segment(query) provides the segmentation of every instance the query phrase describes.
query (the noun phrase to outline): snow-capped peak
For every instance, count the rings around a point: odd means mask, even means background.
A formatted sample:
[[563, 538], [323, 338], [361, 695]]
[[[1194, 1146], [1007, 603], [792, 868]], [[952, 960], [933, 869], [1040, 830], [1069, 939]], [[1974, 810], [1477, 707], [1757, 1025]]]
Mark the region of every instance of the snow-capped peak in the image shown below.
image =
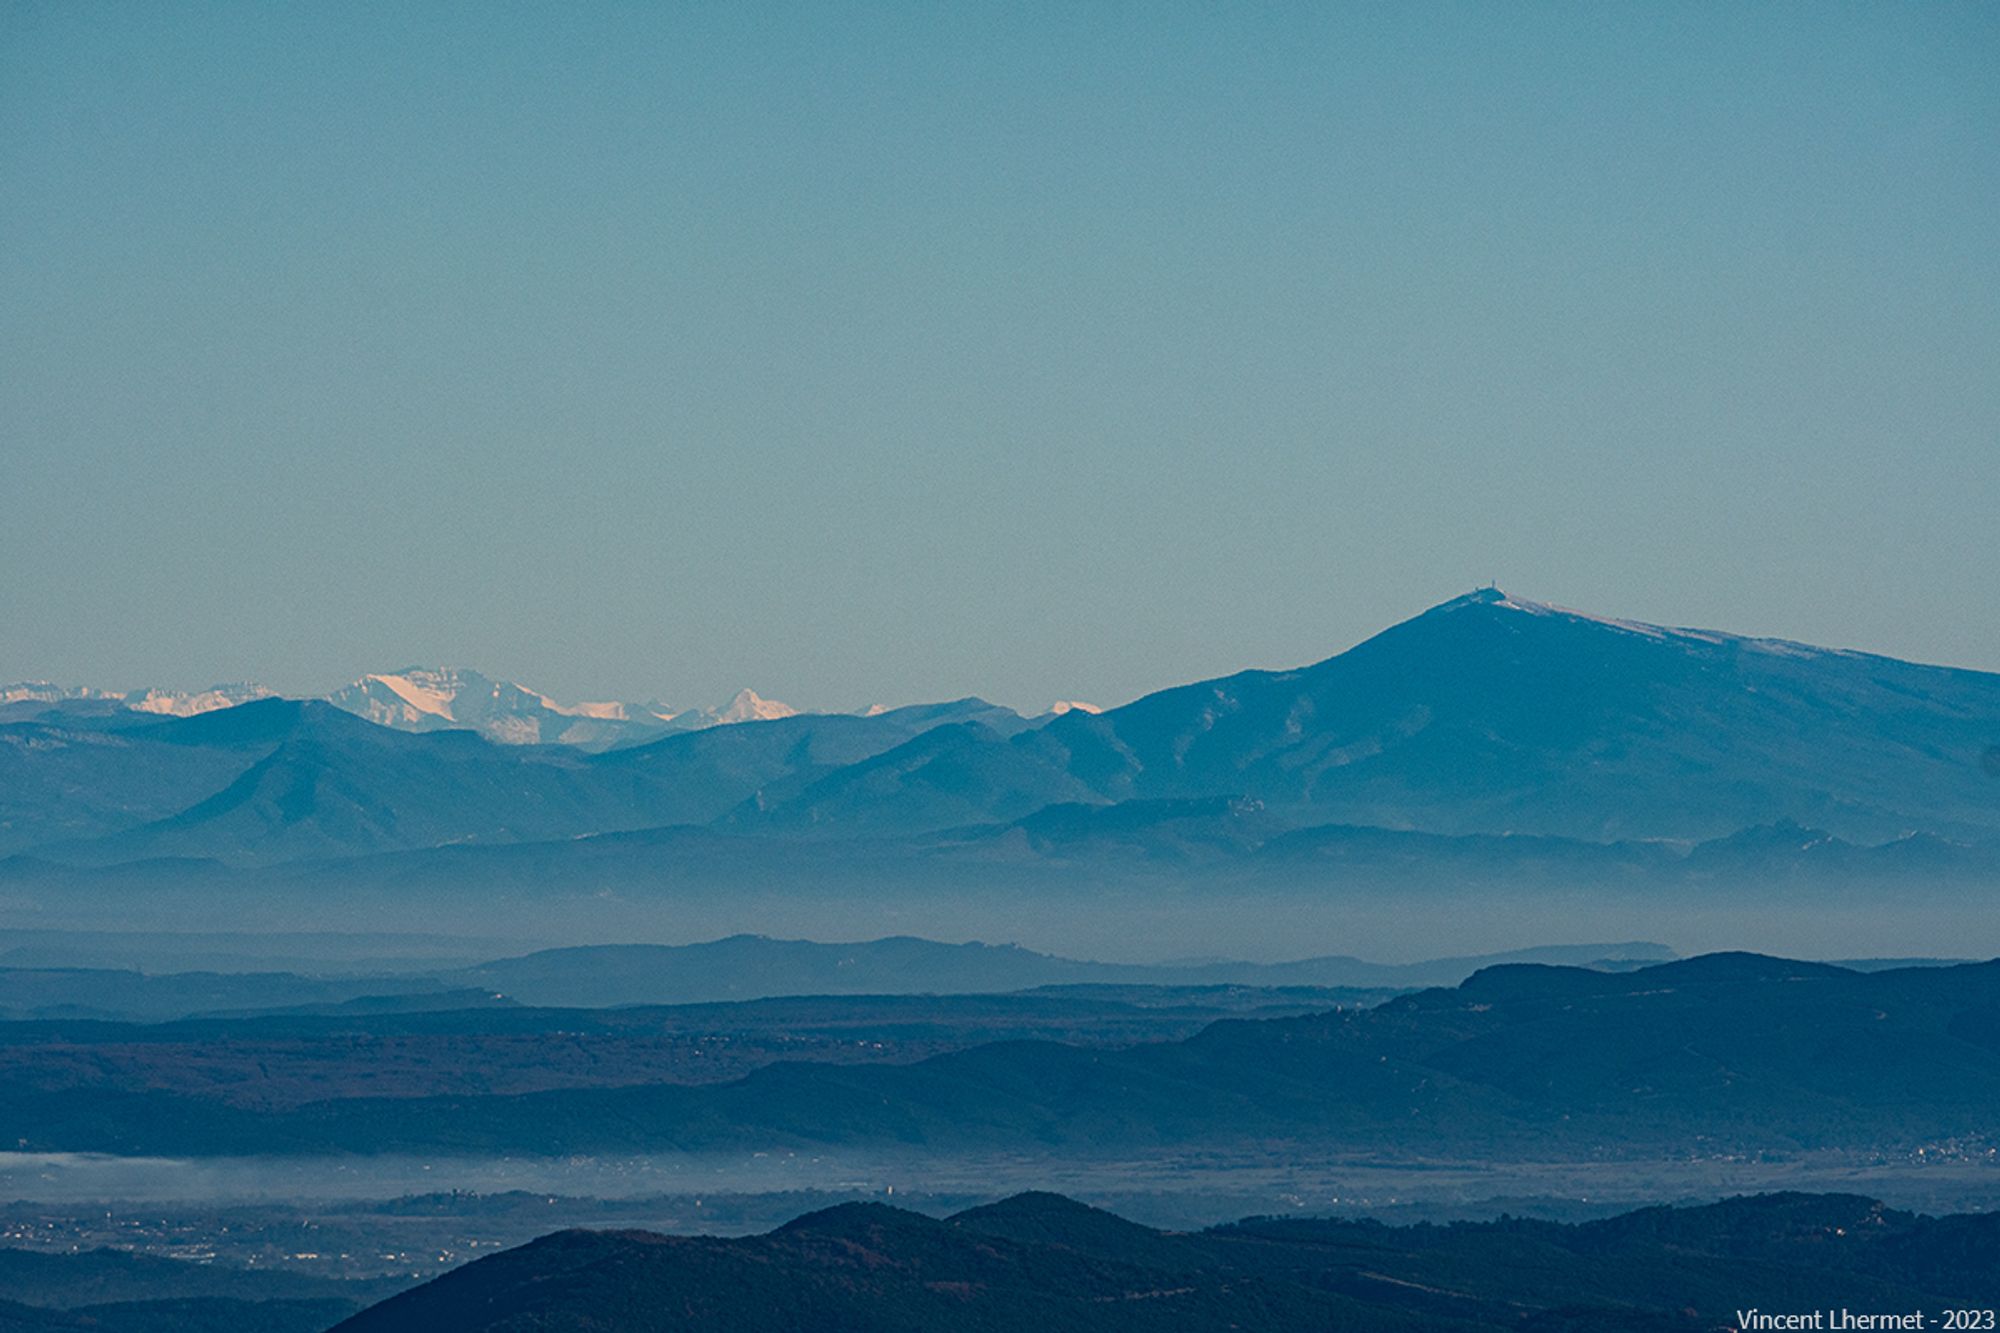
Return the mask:
[[468, 669], [408, 667], [396, 672], [369, 674], [327, 697], [337, 706], [379, 724], [403, 730], [471, 729], [502, 744], [561, 743], [599, 749], [656, 737], [672, 731], [792, 716], [799, 710], [744, 689], [719, 708], [679, 711], [656, 702], [598, 701], [568, 704], [511, 681], [497, 680]]
[[152, 689], [130, 692], [123, 697], [126, 707], [139, 711], [182, 717], [233, 707], [261, 699], [275, 697], [275, 692], [261, 685], [246, 682], [214, 685], [203, 690], [183, 691]]
[[463, 673], [409, 668], [401, 672], [366, 675], [333, 697], [333, 701], [345, 707], [347, 697], [359, 696], [368, 700], [370, 713], [385, 708], [396, 710], [403, 720], [412, 721], [425, 716], [454, 721], [453, 705], [464, 683]]
[[721, 725], [747, 721], [772, 720], [798, 715], [799, 710], [781, 702], [764, 698], [751, 689], [746, 688], [741, 690], [723, 707], [708, 714], [714, 724]]
[[1066, 700], [1053, 703], [1047, 711], [1050, 716], [1059, 716], [1074, 711], [1090, 714], [1097, 714], [1104, 711], [1101, 706], [1081, 701]]
[[459, 717], [458, 707], [462, 697], [471, 705], [467, 713], [483, 712], [474, 701], [490, 691], [497, 698], [500, 688], [478, 672], [450, 669], [410, 667], [394, 672], [368, 674], [328, 696], [330, 703], [382, 725], [410, 729], [427, 729], [432, 726], [473, 720]]

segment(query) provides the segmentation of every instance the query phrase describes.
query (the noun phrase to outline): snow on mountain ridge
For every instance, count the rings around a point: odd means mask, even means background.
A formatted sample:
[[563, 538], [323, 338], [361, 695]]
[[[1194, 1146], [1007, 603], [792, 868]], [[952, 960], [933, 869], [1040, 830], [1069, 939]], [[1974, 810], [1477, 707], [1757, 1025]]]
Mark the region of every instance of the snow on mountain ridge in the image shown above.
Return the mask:
[[707, 716], [712, 719], [711, 725], [721, 725], [754, 720], [774, 720], [797, 715], [801, 711], [779, 701], [766, 699], [746, 687], [739, 691], [730, 702]]
[[178, 690], [151, 688], [120, 692], [85, 686], [64, 686], [44, 681], [27, 681], [0, 685], [0, 705], [23, 703], [56, 704], [81, 701], [113, 703], [135, 711], [181, 717], [232, 707], [259, 699], [275, 697], [274, 692], [261, 685], [245, 682], [216, 684], [200, 690]]
[[593, 701], [568, 705], [514, 682], [494, 679], [470, 669], [409, 667], [399, 671], [367, 675], [327, 698], [337, 706], [382, 725], [404, 730], [472, 729], [494, 742], [507, 745], [564, 744], [596, 750], [653, 738], [675, 731], [794, 716], [798, 710], [745, 689], [718, 708], [677, 711], [657, 702]]
[[[495, 742], [508, 745], [563, 744], [598, 750], [657, 737], [676, 731], [795, 716], [801, 711], [745, 688], [719, 707], [678, 711], [658, 702], [596, 701], [566, 704], [512, 681], [497, 680], [470, 669], [409, 666], [396, 671], [367, 674], [321, 698], [376, 725], [404, 731], [472, 730]], [[120, 691], [39, 681], [0, 684], [0, 706], [65, 706], [185, 717], [279, 696], [267, 687], [253, 683], [221, 684], [189, 691], [154, 688]]]
[[1558, 618], [1588, 623], [1657, 640], [1677, 639], [1714, 645], [1735, 643], [1749, 650], [1781, 656], [1804, 657], [1854, 654], [1849, 650], [1830, 648], [1783, 639], [1742, 635], [1718, 630], [1664, 625], [1597, 614], [1559, 605], [1512, 596], [1491, 585], [1442, 604], [1426, 614], [1447, 613], [1476, 605], [1541, 617]]
[[[400, 700], [412, 720], [419, 715], [436, 716], [455, 721], [452, 706], [458, 692], [456, 687], [446, 688], [443, 681], [448, 677], [455, 677], [457, 673], [423, 672], [412, 669], [404, 673], [366, 675], [351, 688], [359, 688], [366, 692], [371, 684], [379, 684]], [[434, 685], [419, 684], [419, 677], [428, 677], [439, 682]]]
[[254, 683], [237, 683], [212, 686], [205, 690], [186, 692], [157, 689], [133, 692], [125, 696], [126, 705], [138, 711], [182, 717], [233, 707], [260, 699], [275, 697], [275, 692]]

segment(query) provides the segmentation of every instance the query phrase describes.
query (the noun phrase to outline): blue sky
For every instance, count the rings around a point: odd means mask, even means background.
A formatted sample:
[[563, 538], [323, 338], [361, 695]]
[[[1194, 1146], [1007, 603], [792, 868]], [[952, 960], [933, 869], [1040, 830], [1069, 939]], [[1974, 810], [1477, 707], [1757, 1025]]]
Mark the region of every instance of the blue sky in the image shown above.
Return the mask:
[[717, 700], [740, 686], [825, 708], [976, 693], [1026, 707], [1069, 696], [1108, 702], [1240, 666], [1306, 663], [1477, 583], [1612, 614], [1773, 634], [2000, 670], [2000, 523], [2000, 11], [1989, 5], [14, 5], [0, 21], [0, 674], [122, 686], [251, 678], [300, 692], [413, 662], [473, 665], [566, 696]]

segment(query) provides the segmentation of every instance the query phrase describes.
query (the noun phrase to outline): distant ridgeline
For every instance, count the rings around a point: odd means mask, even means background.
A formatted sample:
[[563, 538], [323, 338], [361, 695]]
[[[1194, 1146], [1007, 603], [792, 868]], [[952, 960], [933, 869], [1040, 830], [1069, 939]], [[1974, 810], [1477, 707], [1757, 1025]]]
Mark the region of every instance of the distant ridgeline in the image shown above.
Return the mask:
[[[689, 1149], [769, 1150], [843, 1144], [1091, 1155], [1180, 1147], [1302, 1145], [1464, 1159], [1693, 1155], [1833, 1149], [1988, 1160], [1996, 1149], [1993, 1108], [2000, 1105], [2000, 963], [1862, 971], [1744, 954], [1718, 954], [1621, 971], [1515, 964], [1486, 967], [1455, 988], [1424, 990], [1366, 1008], [1213, 1021], [1185, 1039], [1128, 1045], [1024, 1040], [994, 1041], [903, 1064], [787, 1060], [724, 1082], [557, 1087], [521, 1093], [377, 1096], [366, 1082], [263, 1106], [138, 1086], [24, 1075], [0, 1080], [0, 1118], [23, 1149], [179, 1156], [348, 1152], [566, 1153]], [[399, 1030], [505, 1031], [508, 1010], [402, 1015]], [[32, 1063], [34, 1041], [74, 1048], [90, 1031], [76, 1022], [15, 1028], [9, 1059]], [[571, 1047], [588, 1031], [661, 1024], [658, 1012], [560, 1023]], [[1083, 1023], [1084, 1008], [1049, 1010], [1033, 1022]], [[930, 1000], [932, 1027], [964, 1010]], [[113, 1029], [107, 1039], [131, 1049], [145, 1034]]]
[[866, 1329], [874, 1333], [930, 1333], [950, 1329], [1070, 1331], [1364, 1329], [1375, 1333], [1500, 1330], [1528, 1333], [1734, 1328], [1746, 1304], [1776, 1313], [1837, 1309], [1881, 1313], [1990, 1307], [2000, 1300], [2000, 1215], [1919, 1218], [1853, 1195], [1778, 1194], [1694, 1208], [1655, 1208], [1583, 1225], [1514, 1220], [1436, 1228], [1308, 1219], [1250, 1221], [1188, 1235], [1158, 1232], [1052, 1194], [1026, 1194], [939, 1220], [879, 1204], [849, 1204], [805, 1216], [767, 1235], [732, 1239], [571, 1230], [487, 1257], [392, 1298], [337, 1326], [341, 1333], [419, 1333], [556, 1328], [756, 1333], [780, 1329]]
[[183, 933], [110, 936], [105, 943], [84, 932], [0, 931], [0, 1020], [79, 1019], [150, 1023], [166, 1020], [484, 1010], [533, 1006], [565, 1009], [675, 1005], [813, 996], [933, 997], [941, 1001], [1018, 991], [1149, 1004], [1244, 1005], [1276, 998], [1324, 1009], [1351, 1002], [1374, 1002], [1422, 986], [1456, 984], [1483, 967], [1506, 962], [1537, 962], [1617, 968], [1670, 960], [1674, 951], [1643, 941], [1534, 947], [1502, 953], [1389, 965], [1337, 954], [1271, 964], [1221, 960], [1158, 964], [1108, 963], [1046, 955], [1014, 945], [948, 944], [907, 936], [849, 943], [826, 943], [743, 934], [693, 945], [620, 944], [558, 948], [477, 963], [393, 968], [381, 957], [344, 963], [293, 957], [282, 970], [258, 955], [210, 955], [207, 967], [187, 963], [205, 937]]
[[[226, 868], [266, 868], [261, 885], [501, 883], [551, 891], [586, 885], [981, 883], [1076, 874], [1208, 876], [1225, 883], [1458, 882], [1636, 885], [1699, 891], [1744, 885], [1993, 882], [2000, 873], [2000, 782], [1987, 755], [2000, 740], [2000, 676], [1760, 639], [1608, 620], [1510, 598], [1491, 588], [1448, 602], [1313, 667], [1242, 674], [1163, 691], [1100, 714], [1077, 708], [1031, 720], [974, 699], [855, 715], [772, 716], [745, 703], [741, 720], [593, 753], [574, 745], [501, 745], [434, 712], [398, 731], [327, 703], [264, 699], [185, 717], [79, 703], [25, 701], [0, 710], [0, 857], [0, 883], [57, 887], [124, 863], [123, 883], [227, 878]], [[376, 677], [369, 709], [390, 721], [445, 688]], [[453, 709], [494, 702], [455, 675]]]

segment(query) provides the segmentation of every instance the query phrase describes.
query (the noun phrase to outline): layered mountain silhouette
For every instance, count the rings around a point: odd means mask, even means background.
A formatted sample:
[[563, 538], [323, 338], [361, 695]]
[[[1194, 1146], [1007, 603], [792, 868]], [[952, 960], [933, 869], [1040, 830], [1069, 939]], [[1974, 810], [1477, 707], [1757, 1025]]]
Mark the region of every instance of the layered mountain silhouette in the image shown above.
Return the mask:
[[[517, 682], [495, 678], [469, 668], [410, 666], [391, 672], [369, 673], [323, 697], [326, 702], [382, 726], [409, 732], [468, 730], [503, 745], [561, 744], [594, 751], [656, 739], [671, 732], [795, 716], [799, 710], [745, 688], [718, 706], [677, 709], [655, 700], [563, 703]], [[149, 689], [113, 691], [40, 682], [0, 683], [0, 722], [140, 721], [159, 716], [187, 717], [276, 696], [276, 692], [257, 684], [220, 684], [201, 690]]]
[[1166, 1146], [1237, 1150], [1276, 1143], [1478, 1160], [1845, 1150], [1982, 1154], [1990, 1147], [1991, 1107], [2000, 1101], [2000, 963], [1864, 971], [1746, 954], [1715, 954], [1618, 972], [1520, 963], [1486, 967], [1455, 988], [1424, 990], [1366, 1009], [1215, 1022], [1190, 1039], [1111, 1049], [1038, 1041], [995, 1042], [900, 1066], [780, 1062], [728, 1084], [580, 1088], [511, 1096], [349, 1097], [260, 1114], [174, 1093], [11, 1087], [0, 1101], [0, 1119], [20, 1127], [25, 1149], [178, 1155], [413, 1151], [539, 1153], [724, 1149], [746, 1152], [848, 1145], [1129, 1155]]
[[472, 730], [500, 744], [571, 744], [593, 749], [663, 735], [684, 715], [662, 704], [611, 702], [566, 705], [511, 681], [495, 680], [472, 670], [407, 667], [398, 672], [366, 675], [327, 697], [331, 704], [381, 725], [405, 731]]
[[190, 716], [273, 696], [274, 691], [254, 683], [221, 683], [197, 690], [151, 688], [128, 691], [112, 691], [40, 681], [0, 684], [0, 718], [16, 720], [50, 712], [106, 713], [121, 710], [158, 716]]
[[[569, 747], [497, 745], [463, 729], [411, 733], [377, 725], [326, 702], [271, 699], [146, 727], [109, 730], [38, 722], [0, 726], [0, 847], [43, 846], [59, 860], [98, 863], [161, 857], [188, 857], [251, 864], [403, 849], [573, 838], [592, 833], [711, 821], [787, 779], [827, 772], [896, 745], [942, 718], [991, 708], [982, 701], [894, 710], [868, 717], [809, 715], [673, 734], [653, 744], [590, 755]], [[205, 788], [214, 793], [189, 803], [188, 794]]]
[[1508, 837], [1510, 858], [1541, 837], [1588, 847], [1709, 844], [1714, 863], [1771, 853], [1797, 830], [1816, 830], [1835, 859], [1843, 846], [1897, 845], [1904, 864], [1962, 859], [1965, 848], [2000, 839], [2000, 785], [1982, 760], [2000, 737], [2000, 676], [1776, 641], [1610, 620], [1515, 599], [1490, 588], [1450, 601], [1310, 668], [1250, 672], [1164, 691], [1098, 714], [1075, 708], [1033, 723], [976, 698], [851, 716], [805, 715], [718, 726], [593, 755], [569, 746], [492, 744], [467, 730], [397, 731], [323, 704], [269, 700], [146, 726], [66, 714], [0, 724], [0, 851], [92, 864], [172, 855], [241, 864], [586, 838], [680, 825], [709, 825], [732, 840], [844, 839], [856, 849], [894, 840], [908, 854], [995, 860], [1026, 854], [1199, 859], [1350, 854], [1366, 828], [1435, 838]]
[[745, 688], [717, 707], [678, 710], [657, 701], [635, 702], [610, 701], [564, 704], [518, 683], [491, 678], [470, 669], [412, 667], [393, 673], [367, 675], [326, 697], [329, 703], [379, 724], [404, 731], [471, 730], [496, 743], [510, 745], [559, 744], [594, 751], [641, 743], [669, 733], [797, 716], [798, 709]]

